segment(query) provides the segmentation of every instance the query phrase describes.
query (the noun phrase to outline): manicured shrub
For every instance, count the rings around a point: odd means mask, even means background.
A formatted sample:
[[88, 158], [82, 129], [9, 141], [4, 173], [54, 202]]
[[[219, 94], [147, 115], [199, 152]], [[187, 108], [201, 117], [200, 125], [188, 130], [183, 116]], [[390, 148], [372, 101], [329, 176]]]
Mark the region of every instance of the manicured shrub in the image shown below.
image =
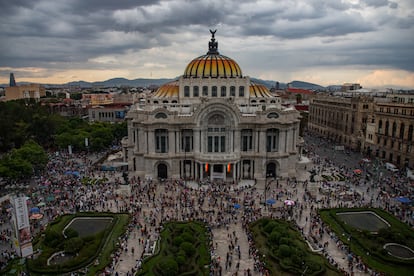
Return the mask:
[[276, 231], [272, 231], [272, 232], [269, 236], [268, 240], [271, 244], [275, 245], [278, 245], [281, 238], [281, 234], [280, 233]]
[[190, 257], [190, 256], [194, 255], [194, 254], [196, 250], [193, 244], [192, 244], [188, 242], [183, 242], [180, 246], [181, 249], [185, 252], [186, 256]]
[[266, 225], [263, 229], [266, 233], [270, 234], [276, 226], [276, 223], [273, 221], [272, 221], [267, 224]]
[[69, 239], [64, 242], [64, 248], [65, 252], [73, 254], [77, 253], [83, 246], [84, 242], [81, 238], [77, 237], [74, 237]]
[[291, 240], [287, 237], [281, 237], [279, 241], [279, 244], [281, 245], [285, 244], [283, 245], [289, 245], [291, 244]]
[[173, 257], [168, 256], [161, 260], [159, 264], [158, 265], [158, 270], [161, 275], [166, 276], [173, 276], [178, 275], [178, 266], [177, 262], [173, 259]]
[[193, 235], [192, 234], [188, 232], [184, 232], [180, 237], [185, 241], [187, 242], [194, 243], [195, 239]]
[[178, 255], [176, 259], [176, 261], [179, 266], [183, 266], [186, 262], [186, 257], [183, 255]]
[[60, 246], [58, 246], [64, 238], [62, 234], [59, 232], [55, 230], [49, 229], [51, 230], [47, 230], [45, 233], [44, 243], [48, 246], [53, 248], [57, 248]]
[[179, 247], [184, 241], [184, 240], [181, 236], [177, 236], [179, 237], [174, 238], [173, 243], [174, 246]]
[[292, 254], [292, 250], [288, 245], [284, 244], [283, 244], [279, 246], [278, 252], [279, 256], [284, 257], [288, 257]]
[[71, 228], [67, 228], [65, 231], [65, 234], [68, 239], [75, 237], [78, 237], [79, 235], [79, 234], [75, 229]]

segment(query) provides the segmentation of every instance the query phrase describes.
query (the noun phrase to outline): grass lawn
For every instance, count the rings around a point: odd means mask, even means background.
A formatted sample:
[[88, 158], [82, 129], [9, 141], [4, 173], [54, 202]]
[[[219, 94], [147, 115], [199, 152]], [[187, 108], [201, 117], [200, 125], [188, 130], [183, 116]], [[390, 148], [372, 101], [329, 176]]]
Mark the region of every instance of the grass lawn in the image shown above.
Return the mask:
[[267, 218], [263, 218], [251, 224], [249, 228], [253, 235], [256, 246], [265, 262], [267, 268], [271, 275], [341, 275], [322, 255], [312, 252], [307, 244], [303, 239], [301, 235], [289, 222], [282, 220], [274, 220]]
[[163, 225], [163, 229], [161, 232], [158, 246], [159, 252], [145, 260], [142, 268], [137, 275], [147, 276], [172, 275], [180, 275], [209, 276], [210, 253], [208, 248], [209, 240], [209, 236], [205, 224], [197, 221], [191, 222], [169, 222]]
[[[58, 218], [48, 226], [44, 233], [34, 240], [34, 250], [40, 249], [42, 253], [33, 260], [29, 259], [27, 262], [27, 268], [31, 275], [54, 275], [83, 269], [88, 267], [88, 273], [85, 275], [94, 275], [98, 272], [103, 270], [111, 261], [110, 255], [115, 249], [115, 245], [118, 237], [124, 233], [129, 220], [129, 214], [97, 213], [80, 213], [73, 215], [65, 215]], [[102, 229], [92, 228], [89, 236], [85, 230], [86, 236], [82, 236], [69, 226], [65, 231], [65, 235], [71, 234], [66, 239], [62, 233], [63, 229], [75, 218], [84, 218], [91, 217], [91, 219], [98, 219], [103, 217], [112, 219], [105, 219], [107, 224], [100, 224]], [[68, 260], [56, 265], [47, 265], [47, 261], [54, 252], [65, 251], [65, 256], [72, 255]], [[97, 259], [97, 265], [93, 265]], [[86, 219], [84, 223], [88, 223]]]
[[[414, 231], [406, 225], [390, 214], [380, 209], [370, 208], [336, 208], [334, 209], [323, 209], [318, 211], [321, 217], [330, 227], [342, 241], [350, 247], [352, 252], [361, 257], [367, 265], [377, 271], [385, 273], [388, 275], [397, 275], [401, 276], [408, 275], [413, 275], [414, 267], [414, 260], [404, 260], [392, 256], [383, 248], [385, 244], [390, 243], [402, 244], [414, 250]], [[381, 220], [371, 217], [372, 221], [367, 220], [368, 228], [364, 227], [360, 227], [367, 218], [360, 215], [372, 212], [387, 222], [386, 224]], [[345, 221], [341, 213], [355, 212], [354, 221], [349, 223], [351, 218], [349, 215]]]

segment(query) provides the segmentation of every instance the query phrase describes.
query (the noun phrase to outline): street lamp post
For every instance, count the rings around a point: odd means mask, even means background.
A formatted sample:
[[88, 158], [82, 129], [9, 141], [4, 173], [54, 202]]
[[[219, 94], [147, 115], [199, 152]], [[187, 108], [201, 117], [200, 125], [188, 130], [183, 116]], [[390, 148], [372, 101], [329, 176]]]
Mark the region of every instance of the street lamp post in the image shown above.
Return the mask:
[[266, 212], [268, 208], [267, 207], [267, 198], [266, 193], [267, 195], [267, 190], [268, 190], [271, 183], [271, 181], [268, 181], [269, 177], [273, 176], [272, 175], [271, 173], [266, 173], [265, 183], [264, 198], [265, 208]]
[[184, 165], [183, 163], [184, 167], [183, 169], [184, 173], [184, 184], [186, 187], [186, 177], [187, 179], [186, 170], [186, 153], [188, 149], [188, 142], [189, 141], [185, 140], [184, 149]]

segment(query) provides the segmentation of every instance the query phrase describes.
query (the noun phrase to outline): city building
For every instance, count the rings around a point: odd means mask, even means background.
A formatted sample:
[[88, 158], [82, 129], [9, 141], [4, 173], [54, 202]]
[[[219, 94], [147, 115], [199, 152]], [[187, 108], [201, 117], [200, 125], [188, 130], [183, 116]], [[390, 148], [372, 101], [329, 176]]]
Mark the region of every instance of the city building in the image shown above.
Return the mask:
[[414, 94], [385, 93], [381, 93], [381, 97], [374, 97], [378, 94], [377, 91], [372, 94], [367, 93], [363, 96], [357, 94], [351, 97], [346, 97], [325, 95], [316, 95], [310, 102], [308, 124], [308, 130], [320, 136], [330, 139], [339, 146], [343, 146], [361, 152], [370, 157], [377, 157], [387, 162], [395, 164], [400, 168], [408, 167], [413, 169], [414, 165], [414, 153], [412, 146], [414, 143], [413, 137], [414, 125]]
[[208, 44], [208, 52], [190, 61], [184, 70], [184, 74], [176, 80], [162, 86], [151, 96], [135, 104], [127, 114], [128, 130], [128, 137], [123, 140], [123, 153], [129, 167], [129, 171], [140, 177], [155, 178], [191, 179], [195, 181], [207, 181], [233, 182], [246, 179], [250, 180], [263, 181], [268, 177], [294, 177], [302, 139], [299, 135], [300, 114], [292, 107], [286, 108], [281, 105], [281, 99], [277, 96], [273, 96], [265, 86], [252, 82], [248, 76], [244, 76], [236, 61], [218, 52], [218, 43], [215, 38], [215, 32], [211, 31], [212, 37]]
[[24, 99], [33, 99], [37, 101], [42, 97], [46, 96], [46, 91], [44, 87], [42, 85], [38, 84], [30, 84], [26, 85], [22, 85], [6, 87], [5, 90], [5, 101]]
[[366, 129], [368, 117], [371, 113], [373, 108], [373, 98], [368, 96], [343, 97], [339, 97], [322, 94], [318, 94], [310, 100], [308, 124], [308, 130], [331, 140], [337, 144], [357, 151], [361, 150], [365, 141]]
[[107, 105], [91, 106], [87, 107], [88, 113], [88, 118], [90, 122], [113, 122], [111, 123], [123, 122], [127, 113], [130, 108], [130, 104], [126, 105], [124, 104], [105, 104]]
[[380, 158], [387, 162], [397, 165], [400, 168], [408, 167], [409, 168], [414, 168], [414, 152], [413, 148], [414, 142], [414, 95], [402, 94], [388, 94], [386, 98], [376, 102], [374, 109], [370, 117], [367, 127], [367, 135], [364, 150], [368, 155]]
[[345, 83], [341, 86], [341, 90], [342, 92], [351, 91], [359, 90], [363, 87], [360, 84], [356, 83]]

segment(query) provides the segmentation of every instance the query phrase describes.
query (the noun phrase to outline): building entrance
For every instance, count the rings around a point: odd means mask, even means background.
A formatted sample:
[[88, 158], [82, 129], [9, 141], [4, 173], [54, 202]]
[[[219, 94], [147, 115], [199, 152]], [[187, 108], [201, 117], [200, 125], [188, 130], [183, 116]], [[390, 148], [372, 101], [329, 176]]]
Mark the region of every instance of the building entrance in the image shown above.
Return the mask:
[[157, 167], [157, 175], [159, 179], [167, 179], [168, 177], [168, 172], [167, 165], [165, 164], [159, 164]]

